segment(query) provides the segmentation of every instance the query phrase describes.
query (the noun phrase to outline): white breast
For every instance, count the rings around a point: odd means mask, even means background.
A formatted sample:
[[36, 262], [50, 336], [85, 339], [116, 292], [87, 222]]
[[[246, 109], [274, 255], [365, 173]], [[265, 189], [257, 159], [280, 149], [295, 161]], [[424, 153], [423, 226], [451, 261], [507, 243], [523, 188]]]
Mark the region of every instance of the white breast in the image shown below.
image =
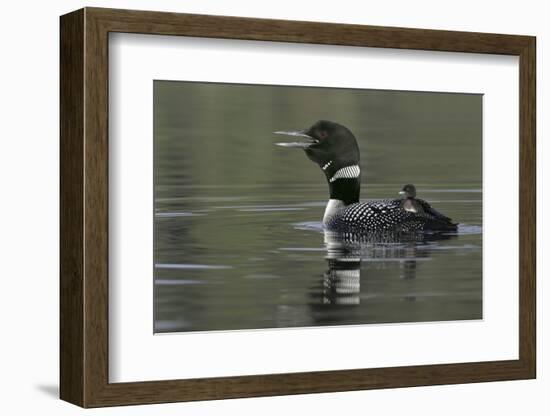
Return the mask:
[[323, 224], [327, 224], [333, 216], [346, 206], [344, 202], [342, 200], [334, 199], [329, 199], [329, 200], [326, 207], [323, 219]]
[[406, 200], [403, 205], [404, 210], [408, 212], [410, 212], [417, 213], [418, 211], [417, 207], [409, 200]]

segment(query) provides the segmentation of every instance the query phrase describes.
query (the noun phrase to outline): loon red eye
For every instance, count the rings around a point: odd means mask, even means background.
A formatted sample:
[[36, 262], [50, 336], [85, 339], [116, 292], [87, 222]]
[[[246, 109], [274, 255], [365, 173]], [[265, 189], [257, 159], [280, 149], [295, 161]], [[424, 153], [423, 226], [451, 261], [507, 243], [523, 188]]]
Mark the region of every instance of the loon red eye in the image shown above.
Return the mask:
[[328, 137], [328, 133], [325, 131], [320, 131], [319, 130], [318, 135], [320, 139], [326, 139], [324, 138]]

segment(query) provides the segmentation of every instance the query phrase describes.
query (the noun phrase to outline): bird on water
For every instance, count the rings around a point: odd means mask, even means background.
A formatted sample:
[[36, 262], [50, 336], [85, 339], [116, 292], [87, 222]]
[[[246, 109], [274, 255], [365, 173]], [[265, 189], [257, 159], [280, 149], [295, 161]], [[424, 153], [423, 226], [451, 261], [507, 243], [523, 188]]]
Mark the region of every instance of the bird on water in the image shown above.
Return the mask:
[[326, 230], [360, 233], [375, 232], [457, 231], [457, 225], [451, 219], [436, 211], [425, 201], [416, 198], [416, 190], [413, 185], [406, 185], [402, 191], [405, 198], [401, 198], [359, 202], [361, 176], [359, 147], [353, 133], [346, 127], [335, 122], [320, 120], [306, 130], [292, 131], [276, 131], [275, 134], [295, 137], [300, 141], [275, 144], [290, 148], [300, 148], [304, 150], [308, 158], [319, 166], [325, 175], [328, 184], [330, 197], [324, 213], [323, 224]]
[[402, 203], [402, 208], [406, 211], [429, 216], [436, 218], [442, 221], [447, 222], [453, 225], [451, 218], [448, 217], [442, 214], [431, 206], [427, 201], [417, 198], [416, 197], [416, 187], [412, 184], [406, 184], [399, 193], [399, 194], [403, 196]]

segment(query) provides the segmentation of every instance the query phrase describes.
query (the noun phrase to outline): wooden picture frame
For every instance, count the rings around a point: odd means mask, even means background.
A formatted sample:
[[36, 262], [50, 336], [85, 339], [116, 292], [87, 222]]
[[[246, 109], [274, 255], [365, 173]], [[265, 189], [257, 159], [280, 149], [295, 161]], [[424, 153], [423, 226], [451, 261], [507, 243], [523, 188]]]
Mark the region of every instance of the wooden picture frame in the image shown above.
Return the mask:
[[[86, 8], [61, 16], [61, 86], [60, 97], [61, 171], [60, 364], [60, 395], [62, 399], [83, 407], [92, 407], [342, 391], [536, 378], [535, 292], [536, 213], [535, 152], [535, 37], [306, 22], [92, 8]], [[109, 383], [108, 374], [108, 89], [108, 35], [115, 32], [355, 46], [511, 55], [519, 56], [520, 76], [520, 175], [519, 360], [514, 360], [297, 373], [122, 383]]]

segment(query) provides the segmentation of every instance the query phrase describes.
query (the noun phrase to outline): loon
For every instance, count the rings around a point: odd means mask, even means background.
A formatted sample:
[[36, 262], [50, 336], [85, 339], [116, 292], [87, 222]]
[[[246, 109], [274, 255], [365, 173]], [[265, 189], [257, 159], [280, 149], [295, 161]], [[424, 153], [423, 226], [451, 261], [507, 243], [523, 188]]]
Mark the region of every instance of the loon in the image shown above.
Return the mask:
[[288, 143], [275, 143], [280, 146], [303, 149], [309, 159], [318, 165], [325, 175], [329, 188], [330, 198], [326, 207], [323, 219], [323, 225], [326, 230], [357, 233], [404, 232], [426, 231], [430, 232], [449, 231], [456, 231], [457, 227], [449, 218], [432, 209], [428, 203], [416, 198], [416, 190], [409, 204], [422, 208], [415, 211], [405, 208], [409, 198], [405, 201], [401, 198], [359, 202], [361, 169], [359, 165], [360, 155], [358, 144], [352, 132], [344, 126], [331, 121], [321, 120], [306, 130], [290, 131], [276, 131], [275, 134], [297, 137], [301, 141]]
[[402, 208], [406, 211], [415, 213], [420, 215], [424, 215], [436, 218], [451, 225], [455, 225], [450, 218], [442, 214], [431, 206], [428, 202], [421, 199], [416, 198], [416, 187], [412, 184], [406, 184], [399, 193], [400, 195], [404, 196], [401, 204]]

